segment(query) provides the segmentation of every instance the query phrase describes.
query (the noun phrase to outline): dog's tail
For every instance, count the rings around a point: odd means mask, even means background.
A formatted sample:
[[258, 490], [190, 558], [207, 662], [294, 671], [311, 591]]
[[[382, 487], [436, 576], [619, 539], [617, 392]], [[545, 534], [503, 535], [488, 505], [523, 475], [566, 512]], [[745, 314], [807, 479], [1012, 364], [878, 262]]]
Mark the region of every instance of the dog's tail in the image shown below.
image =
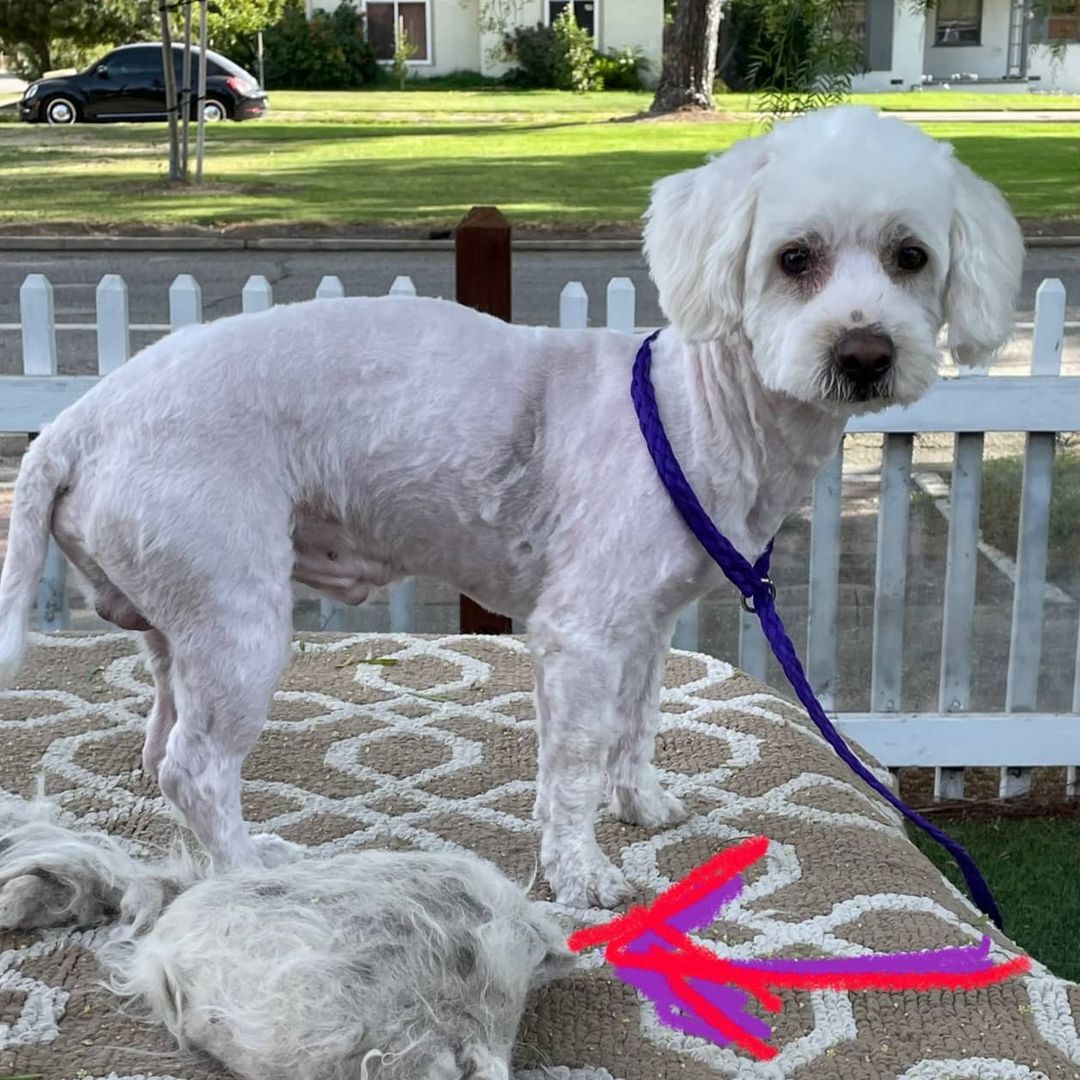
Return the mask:
[[59, 453], [56, 441], [46, 432], [33, 442], [23, 459], [15, 488], [6, 555], [0, 575], [0, 690], [9, 687], [17, 674], [24, 652], [30, 614], [46, 558], [54, 502], [68, 480], [69, 466], [65, 456]]
[[32, 801], [0, 794], [0, 930], [53, 927], [69, 924], [85, 927], [120, 919], [108, 944], [112, 956], [123, 956], [137, 937], [149, 931], [171, 900], [206, 875], [206, 864], [180, 846], [162, 859], [135, 859], [116, 838], [100, 831], [71, 829], [59, 823], [57, 806], [44, 798], [40, 780], [38, 797]]

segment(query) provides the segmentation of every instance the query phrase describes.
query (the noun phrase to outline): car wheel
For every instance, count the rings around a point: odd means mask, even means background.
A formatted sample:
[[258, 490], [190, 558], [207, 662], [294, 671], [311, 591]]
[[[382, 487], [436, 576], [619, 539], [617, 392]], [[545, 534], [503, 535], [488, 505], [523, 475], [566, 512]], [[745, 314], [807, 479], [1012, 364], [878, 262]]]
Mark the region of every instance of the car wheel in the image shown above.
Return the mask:
[[225, 103], [215, 98], [207, 98], [203, 105], [203, 116], [206, 122], [216, 122], [224, 120], [228, 118], [228, 109]]
[[68, 97], [57, 96], [49, 99], [44, 105], [44, 116], [47, 123], [58, 125], [68, 125], [76, 123], [78, 119], [78, 108], [75, 102]]

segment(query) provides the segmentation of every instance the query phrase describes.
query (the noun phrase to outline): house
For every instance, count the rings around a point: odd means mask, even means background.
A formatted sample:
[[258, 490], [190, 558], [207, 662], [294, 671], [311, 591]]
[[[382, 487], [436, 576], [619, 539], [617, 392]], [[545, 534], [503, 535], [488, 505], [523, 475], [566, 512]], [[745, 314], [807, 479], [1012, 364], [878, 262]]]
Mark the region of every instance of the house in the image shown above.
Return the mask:
[[[411, 63], [419, 75], [441, 75], [464, 69], [499, 76], [508, 66], [498, 55], [503, 31], [494, 27], [532, 26], [551, 22], [572, 1], [577, 22], [591, 32], [600, 51], [630, 47], [641, 49], [655, 74], [659, 73], [662, 56], [663, 22], [663, 0], [353, 0], [366, 15], [368, 39], [380, 59], [390, 59], [394, 50], [395, 27], [400, 23], [419, 50]], [[306, 0], [308, 13], [336, 8], [340, 0]]]
[[926, 10], [908, 0], [855, 0], [857, 29], [866, 46], [868, 73], [854, 81], [853, 88], [860, 92], [905, 89], [931, 84], [964, 84], [965, 88], [989, 85], [995, 90], [1047, 90], [1080, 93], [1080, 6], [1073, 0], [938, 0]]

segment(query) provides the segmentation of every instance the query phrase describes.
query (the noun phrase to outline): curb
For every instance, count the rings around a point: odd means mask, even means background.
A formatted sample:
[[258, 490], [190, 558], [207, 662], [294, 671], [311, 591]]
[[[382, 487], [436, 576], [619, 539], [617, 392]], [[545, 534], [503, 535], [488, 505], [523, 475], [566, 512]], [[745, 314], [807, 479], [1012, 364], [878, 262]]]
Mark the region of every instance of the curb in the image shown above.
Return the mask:
[[[307, 252], [342, 251], [363, 252], [413, 252], [454, 251], [454, 240], [351, 238], [332, 238], [276, 237], [272, 238], [95, 236], [71, 237], [48, 236], [42, 237], [0, 236], [0, 252], [48, 251], [83, 252], [112, 251], [280, 251]], [[625, 251], [640, 252], [641, 238], [605, 239], [554, 239], [518, 239], [511, 242], [516, 251], [585, 252]], [[1024, 237], [1028, 249], [1080, 248], [1080, 235]]]

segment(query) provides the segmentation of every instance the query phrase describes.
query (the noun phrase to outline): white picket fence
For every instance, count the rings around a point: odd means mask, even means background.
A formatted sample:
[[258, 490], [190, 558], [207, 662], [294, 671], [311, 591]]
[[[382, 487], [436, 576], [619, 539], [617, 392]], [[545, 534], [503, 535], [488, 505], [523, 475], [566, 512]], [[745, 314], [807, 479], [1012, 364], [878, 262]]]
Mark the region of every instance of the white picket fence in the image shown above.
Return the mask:
[[[870, 713], [837, 713], [838, 726], [889, 766], [935, 766], [938, 798], [962, 796], [965, 765], [1001, 768], [1001, 795], [1014, 797], [1030, 789], [1032, 766], [1067, 766], [1069, 794], [1080, 796], [1080, 632], [1078, 627], [1072, 713], [1039, 713], [1037, 695], [1041, 655], [1055, 432], [1080, 430], [1080, 379], [1060, 376], [1066, 297], [1062, 282], [1048, 278], [1037, 291], [1030, 375], [991, 378], [981, 368], [940, 382], [917, 404], [851, 420], [848, 433], [884, 433], [875, 580]], [[918, 432], [951, 432], [955, 437], [937, 712], [901, 712], [903, 635], [913, 440]], [[983, 445], [986, 432], [1021, 432], [1026, 439], [1005, 713], [969, 712]], [[35, 432], [130, 355], [127, 288], [120, 276], [106, 275], [97, 287], [97, 376], [58, 376], [52, 285], [41, 275], [29, 275], [20, 290], [24, 375], [0, 377], [0, 432]], [[842, 448], [815, 480], [811, 532], [807, 672], [827, 711], [834, 711], [839, 593]], [[38, 598], [39, 627], [52, 631], [68, 626], [66, 563], [53, 543]], [[191, 275], [179, 275], [169, 290], [170, 322], [162, 332], [202, 321], [201, 288]], [[628, 277], [616, 277], [607, 286], [606, 325], [622, 331], [635, 332], [635, 290]], [[753, 615], [742, 613], [737, 661], [750, 674], [765, 675], [766, 645]], [[571, 282], [561, 291], [559, 326], [582, 329], [588, 324], [589, 298], [581, 283]], [[415, 581], [395, 585], [390, 596], [390, 630], [409, 633], [415, 626]], [[243, 311], [260, 311], [273, 304], [272, 286], [257, 275], [242, 290]], [[673, 644], [691, 650], [698, 648], [698, 613], [695, 605], [680, 617]], [[346, 295], [341, 280], [327, 275], [314, 294], [325, 301]], [[343, 607], [324, 601], [323, 620], [328, 630], [343, 627]], [[416, 295], [411, 278], [398, 276], [389, 290], [394, 295]]]

